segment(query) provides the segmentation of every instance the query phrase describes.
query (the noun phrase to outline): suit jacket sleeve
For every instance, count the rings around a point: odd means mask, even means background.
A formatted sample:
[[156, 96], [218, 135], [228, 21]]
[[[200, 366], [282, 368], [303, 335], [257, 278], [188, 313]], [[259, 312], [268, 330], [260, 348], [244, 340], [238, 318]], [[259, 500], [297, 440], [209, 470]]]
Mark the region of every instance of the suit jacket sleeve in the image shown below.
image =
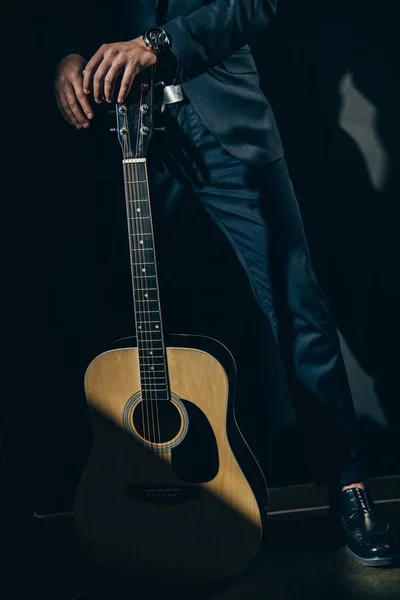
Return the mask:
[[203, 72], [227, 58], [242, 46], [250, 42], [256, 37], [271, 23], [276, 11], [277, 0], [215, 0], [186, 16], [174, 18], [161, 27], [170, 35], [172, 42], [172, 51], [178, 61], [177, 84]]

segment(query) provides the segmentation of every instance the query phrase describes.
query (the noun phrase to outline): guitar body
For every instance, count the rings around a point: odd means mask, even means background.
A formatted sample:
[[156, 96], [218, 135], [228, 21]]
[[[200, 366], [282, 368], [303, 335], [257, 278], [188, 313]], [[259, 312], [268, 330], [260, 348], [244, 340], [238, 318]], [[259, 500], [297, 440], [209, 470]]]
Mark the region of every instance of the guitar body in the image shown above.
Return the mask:
[[[100, 354], [89, 366], [85, 378], [85, 393], [91, 410], [93, 429], [93, 446], [76, 494], [74, 510], [75, 528], [82, 546], [93, 559], [108, 570], [137, 579], [164, 582], [206, 582], [230, 578], [244, 569], [257, 554], [262, 532], [261, 512], [267, 508], [266, 485], [260, 469], [239, 431], [234, 416], [233, 406], [235, 367], [232, 357], [225, 347], [210, 338], [171, 335], [166, 346], [171, 397], [161, 415], [154, 412], [155, 404], [146, 414], [141, 402], [138, 351], [134, 337], [123, 341], [120, 347]], [[142, 441], [150, 438], [157, 440], [152, 447]], [[157, 419], [163, 423], [160, 429]]]

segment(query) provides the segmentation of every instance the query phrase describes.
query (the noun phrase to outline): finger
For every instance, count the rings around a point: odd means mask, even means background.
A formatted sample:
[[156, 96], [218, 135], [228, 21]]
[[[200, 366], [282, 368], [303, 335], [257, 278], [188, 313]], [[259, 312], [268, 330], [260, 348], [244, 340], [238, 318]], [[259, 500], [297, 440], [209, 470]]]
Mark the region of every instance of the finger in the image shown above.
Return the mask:
[[131, 66], [126, 68], [122, 79], [118, 95], [118, 102], [120, 103], [124, 102], [126, 98], [130, 91], [133, 82], [136, 75], [136, 68], [133, 66]]
[[88, 121], [85, 116], [80, 104], [76, 96], [74, 88], [70, 83], [65, 89], [65, 96], [69, 107], [78, 122], [81, 126], [88, 125]]
[[109, 70], [104, 80], [104, 95], [107, 102], [111, 102], [114, 96], [116, 83], [118, 77], [124, 66], [123, 64], [114, 63]]
[[60, 111], [62, 115], [69, 124], [74, 126], [78, 129], [82, 128], [78, 120], [77, 120], [70, 107], [64, 92], [60, 92], [59, 100], [60, 104]]
[[83, 72], [83, 89], [85, 94], [90, 94], [92, 90], [92, 82], [93, 76], [98, 67], [102, 61], [104, 54], [104, 49], [102, 45], [99, 50], [95, 53], [88, 63], [87, 63]]
[[104, 80], [112, 64], [103, 61], [96, 71], [93, 76], [93, 97], [97, 103], [101, 103], [103, 96], [105, 96], [104, 91]]
[[78, 102], [79, 101], [80, 105], [88, 119], [92, 119], [94, 115], [93, 114], [93, 110], [87, 96], [83, 93], [82, 78], [76, 78], [72, 83]]
[[74, 125], [73, 123], [64, 110], [60, 102], [57, 97], [56, 101], [58, 109], [60, 113], [63, 118], [68, 124], [72, 126]]

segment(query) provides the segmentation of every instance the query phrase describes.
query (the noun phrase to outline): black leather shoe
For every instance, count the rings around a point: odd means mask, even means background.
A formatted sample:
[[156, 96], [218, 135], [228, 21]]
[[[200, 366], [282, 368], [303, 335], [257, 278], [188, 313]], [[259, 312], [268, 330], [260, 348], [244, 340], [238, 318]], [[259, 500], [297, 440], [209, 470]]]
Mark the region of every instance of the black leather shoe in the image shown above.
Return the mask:
[[[391, 523], [378, 514], [366, 490], [359, 488], [350, 488], [340, 492], [336, 508], [341, 521], [348, 553], [353, 558], [363, 565], [379, 567], [384, 566], [391, 566], [400, 564], [400, 550], [396, 534]], [[330, 505], [335, 515], [335, 506]]]

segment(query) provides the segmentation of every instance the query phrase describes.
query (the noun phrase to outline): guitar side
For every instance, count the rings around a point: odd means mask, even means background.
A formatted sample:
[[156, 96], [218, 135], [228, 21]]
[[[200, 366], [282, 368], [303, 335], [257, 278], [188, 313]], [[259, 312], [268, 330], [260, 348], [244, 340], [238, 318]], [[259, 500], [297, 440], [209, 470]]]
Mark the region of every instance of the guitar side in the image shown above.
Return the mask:
[[[81, 543], [91, 557], [108, 570], [143, 580], [198, 582], [230, 578], [245, 569], [257, 554], [262, 534], [261, 508], [266, 510], [266, 485], [260, 469], [239, 431], [234, 416], [233, 404], [235, 371], [232, 355], [220, 344], [209, 338], [186, 336], [171, 336], [167, 349], [168, 367], [172, 400], [176, 402], [174, 412], [179, 424], [171, 435], [172, 443], [156, 455], [138, 440], [133, 410], [138, 406], [140, 386], [138, 351], [132, 344], [105, 352], [97, 357], [88, 368], [85, 380], [85, 391], [92, 414], [94, 436], [92, 449], [77, 491], [74, 509], [75, 528]], [[158, 416], [154, 412], [148, 415], [148, 426], [152, 427]], [[264, 498], [256, 497], [252, 490], [260, 490]]]

